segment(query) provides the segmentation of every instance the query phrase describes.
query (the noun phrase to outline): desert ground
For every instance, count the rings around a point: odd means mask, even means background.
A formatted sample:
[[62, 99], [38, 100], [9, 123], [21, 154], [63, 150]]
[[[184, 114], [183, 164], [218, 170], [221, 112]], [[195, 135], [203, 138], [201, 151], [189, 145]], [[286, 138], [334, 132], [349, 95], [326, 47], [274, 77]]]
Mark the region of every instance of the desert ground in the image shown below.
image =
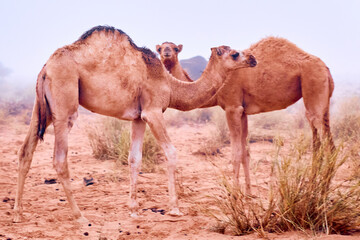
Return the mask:
[[[177, 172], [177, 184], [180, 210], [185, 214], [180, 217], [173, 217], [166, 214], [168, 210], [167, 175], [166, 161], [161, 160], [155, 172], [151, 173], [143, 172], [139, 173], [138, 198], [140, 205], [140, 216], [134, 219], [129, 216], [128, 200], [129, 196], [129, 175], [128, 166], [116, 166], [115, 160], [99, 160], [93, 157], [92, 150], [90, 146], [87, 131], [92, 127], [100, 124], [104, 117], [81, 110], [79, 116], [69, 136], [69, 147], [68, 158], [73, 190], [77, 203], [90, 224], [84, 226], [74, 220], [61, 185], [57, 180], [57, 176], [52, 164], [54, 136], [52, 126], [47, 130], [44, 141], [39, 143], [35, 152], [31, 168], [26, 180], [24, 198], [24, 220], [20, 223], [12, 223], [17, 176], [17, 153], [26, 135], [28, 127], [22, 116], [12, 116], [1, 121], [0, 130], [0, 239], [142, 239], [260, 239], [257, 233], [241, 236], [234, 236], [229, 230], [223, 234], [214, 230], [217, 223], [215, 219], [208, 215], [206, 210], [214, 206], [213, 196], [220, 193], [220, 182], [222, 174], [231, 176], [232, 172], [230, 143], [226, 143], [219, 147], [215, 155], [204, 154], [203, 147], [212, 136], [216, 127], [212, 122], [200, 121], [187, 121], [174, 123], [168, 119], [168, 132], [177, 150], [178, 157]], [[271, 163], [275, 148], [271, 137], [257, 138], [256, 134], [263, 136], [272, 136], [281, 135], [285, 142], [282, 152], [286, 150], [299, 132], [287, 129], [255, 129], [251, 123], [249, 131], [253, 134], [255, 140], [250, 142], [252, 188], [256, 195], [266, 194], [270, 177]], [[266, 239], [360, 239], [360, 231], [355, 231], [350, 235], [329, 235], [298, 232], [266, 233]], [[84, 178], [93, 178], [93, 184], [89, 185], [84, 184]], [[341, 173], [346, 175], [349, 171], [345, 167]], [[242, 168], [240, 183], [244, 183]], [[166, 118], [175, 118], [171, 114]], [[309, 128], [303, 131], [310, 133]]]

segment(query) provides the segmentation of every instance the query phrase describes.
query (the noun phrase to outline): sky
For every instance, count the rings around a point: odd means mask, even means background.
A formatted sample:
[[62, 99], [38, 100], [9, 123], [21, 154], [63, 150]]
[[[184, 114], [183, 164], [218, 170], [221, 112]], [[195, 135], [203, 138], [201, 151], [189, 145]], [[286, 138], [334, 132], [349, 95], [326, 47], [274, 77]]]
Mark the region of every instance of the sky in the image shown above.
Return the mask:
[[183, 0], [179, 1], [161, 0], [142, 1], [134, 0], [103, 0], [99, 1], [89, 0], [0, 0], [0, 82], [16, 85], [35, 84], [37, 75], [50, 56], [56, 49], [75, 41], [86, 31], [94, 26], [101, 25], [110, 25], [122, 30], [128, 34], [138, 46], [145, 46], [155, 51], [155, 45], [167, 41], [183, 45], [183, 50], [179, 56], [181, 60], [199, 55], [208, 58], [210, 54], [210, 48], [221, 45], [228, 45], [235, 49], [245, 49], [265, 37], [270, 36], [284, 37], [306, 51], [321, 58], [331, 70], [336, 83], [348, 78], [356, 81], [360, 80], [360, 0], [293, 0], [246, 0]]

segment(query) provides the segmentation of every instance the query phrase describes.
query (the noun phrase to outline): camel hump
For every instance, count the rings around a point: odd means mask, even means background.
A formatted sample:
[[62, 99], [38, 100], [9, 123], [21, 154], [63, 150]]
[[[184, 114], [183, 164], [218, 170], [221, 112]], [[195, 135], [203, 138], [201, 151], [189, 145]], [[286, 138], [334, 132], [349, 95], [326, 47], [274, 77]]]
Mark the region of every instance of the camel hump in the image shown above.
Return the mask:
[[149, 49], [145, 47], [138, 47], [128, 35], [123, 31], [114, 27], [110, 26], [103, 26], [99, 25], [94, 27], [87, 31], [83, 34], [80, 37], [75, 43], [80, 44], [84, 42], [93, 35], [97, 33], [102, 32], [114, 34], [119, 34], [125, 36], [129, 42], [132, 47], [136, 50], [141, 52], [143, 57], [144, 62], [147, 64], [152, 64], [156, 63], [160, 61], [157, 57], [156, 54]]

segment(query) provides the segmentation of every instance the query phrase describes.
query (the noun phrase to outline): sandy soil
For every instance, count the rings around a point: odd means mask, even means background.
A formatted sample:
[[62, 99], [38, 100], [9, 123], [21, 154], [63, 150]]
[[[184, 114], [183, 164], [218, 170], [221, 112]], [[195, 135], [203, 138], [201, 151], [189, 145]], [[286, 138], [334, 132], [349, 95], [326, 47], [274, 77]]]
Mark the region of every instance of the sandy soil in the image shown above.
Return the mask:
[[[21, 145], [27, 131], [28, 126], [15, 120], [7, 124], [0, 124], [0, 200], [0, 239], [188, 239], [259, 239], [256, 234], [244, 236], [234, 236], [217, 233], [211, 230], [216, 224], [215, 220], [206, 215], [201, 209], [213, 206], [212, 198], [207, 197], [219, 192], [219, 170], [204, 156], [197, 153], [200, 147], [209, 136], [211, 128], [211, 124], [185, 124], [179, 127], [169, 127], [168, 132], [178, 152], [178, 170], [179, 204], [184, 216], [180, 217], [172, 217], [150, 209], [168, 210], [168, 204], [166, 163], [161, 163], [156, 173], [144, 173], [139, 176], [138, 195], [141, 211], [140, 217], [136, 219], [130, 218], [128, 206], [129, 178], [128, 170], [126, 166], [121, 169], [116, 169], [113, 161], [109, 160], [99, 161], [92, 156], [86, 133], [88, 126], [99, 121], [99, 117], [91, 114], [81, 114], [70, 134], [68, 159], [75, 199], [85, 215], [89, 220], [91, 225], [84, 226], [74, 221], [66, 200], [61, 184], [45, 184], [44, 181], [58, 178], [52, 166], [52, 156], [54, 136], [50, 128], [45, 137], [45, 141], [39, 144], [35, 153], [31, 169], [26, 180], [24, 198], [24, 221], [20, 223], [12, 223], [14, 199], [16, 192], [17, 170], [17, 151]], [[270, 153], [274, 151], [274, 146], [268, 142], [258, 142], [251, 145], [253, 187], [257, 192], [267, 188], [270, 170]], [[226, 174], [231, 174], [230, 155], [230, 145], [221, 149], [222, 154], [213, 159], [214, 163], [220, 167]], [[269, 239], [306, 239], [310, 237], [298, 232], [278, 234], [268, 234]], [[351, 236], [329, 235], [320, 235], [320, 239], [360, 239], [360, 235]], [[85, 186], [83, 177], [95, 179], [93, 185]]]

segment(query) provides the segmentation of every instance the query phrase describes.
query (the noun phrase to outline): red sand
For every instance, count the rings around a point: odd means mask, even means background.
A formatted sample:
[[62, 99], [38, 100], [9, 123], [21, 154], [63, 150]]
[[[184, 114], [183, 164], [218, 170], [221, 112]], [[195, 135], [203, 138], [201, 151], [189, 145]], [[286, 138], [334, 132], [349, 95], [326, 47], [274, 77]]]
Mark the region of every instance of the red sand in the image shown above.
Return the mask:
[[[50, 128], [45, 137], [45, 141], [39, 144], [35, 153], [31, 169], [26, 180], [24, 198], [24, 221], [20, 223], [12, 223], [13, 208], [16, 191], [17, 171], [17, 157], [16, 153], [25, 137], [28, 126], [13, 120], [11, 124], [0, 124], [0, 142], [1, 146], [0, 177], [0, 239], [147, 239], [258, 239], [258, 235], [254, 234], [239, 237], [221, 234], [211, 231], [211, 227], [216, 224], [215, 220], [207, 216], [201, 209], [213, 206], [212, 200], [208, 196], [218, 192], [219, 170], [215, 168], [205, 156], [196, 153], [209, 135], [213, 126], [209, 124], [185, 124], [180, 127], [169, 127], [168, 131], [178, 153], [178, 175], [180, 190], [179, 204], [184, 216], [180, 217], [173, 217], [153, 212], [149, 208], [154, 208], [168, 210], [166, 162], [160, 164], [159, 169], [156, 173], [145, 173], [140, 175], [138, 187], [138, 197], [141, 209], [149, 209], [143, 212], [138, 219], [129, 218], [129, 209], [127, 205], [129, 186], [129, 176], [127, 166], [117, 171], [112, 160], [99, 161], [93, 157], [86, 133], [87, 125], [99, 121], [99, 117], [91, 114], [81, 114], [73, 128], [69, 138], [69, 151], [68, 158], [75, 198], [84, 215], [89, 219], [91, 226], [82, 226], [74, 221], [64, 193], [61, 184], [44, 184], [45, 179], [58, 178], [52, 166], [52, 156], [54, 136]], [[259, 192], [267, 187], [270, 171], [270, 158], [269, 154], [274, 148], [272, 144], [267, 142], [259, 142], [250, 145], [252, 161], [251, 166], [253, 188]], [[230, 145], [221, 149], [223, 154], [212, 160], [227, 174], [231, 174], [230, 153]], [[278, 234], [268, 234], [269, 239], [308, 239], [309, 237], [299, 232]], [[360, 239], [358, 233], [356, 236], [320, 235], [319, 239]], [[93, 177], [95, 184], [87, 186], [83, 185], [83, 177]], [[243, 174], [240, 179], [243, 183]]]

